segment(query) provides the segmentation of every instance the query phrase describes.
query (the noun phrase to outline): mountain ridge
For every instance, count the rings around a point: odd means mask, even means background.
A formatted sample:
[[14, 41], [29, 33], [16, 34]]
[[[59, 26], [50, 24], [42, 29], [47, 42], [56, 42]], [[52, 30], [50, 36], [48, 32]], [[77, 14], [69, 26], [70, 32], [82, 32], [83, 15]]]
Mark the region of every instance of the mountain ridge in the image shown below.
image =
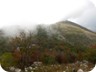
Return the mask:
[[70, 24], [72, 24], [79, 27], [91, 32], [96, 33], [96, 32], [93, 31], [87, 28], [76, 23], [71, 21], [66, 20], [64, 21], [55, 22], [57, 23], [55, 24], [60, 23], [64, 23], [72, 25]]
[[58, 31], [58, 33], [62, 35], [66, 40], [67, 41], [72, 44], [75, 45], [77, 44], [77, 46], [81, 45], [81, 46], [85, 45], [83, 46], [89, 46], [93, 44], [96, 44], [96, 33], [90, 30], [75, 23], [68, 21], [61, 21], [59, 22], [58, 22], [52, 25], [52, 27], [53, 29]]

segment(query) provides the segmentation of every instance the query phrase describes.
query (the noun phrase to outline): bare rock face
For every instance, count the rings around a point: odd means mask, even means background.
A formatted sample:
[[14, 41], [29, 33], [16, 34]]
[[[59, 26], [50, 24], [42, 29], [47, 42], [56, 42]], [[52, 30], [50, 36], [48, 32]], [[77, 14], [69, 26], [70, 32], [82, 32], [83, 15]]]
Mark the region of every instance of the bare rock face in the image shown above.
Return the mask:
[[85, 72], [81, 69], [80, 69], [76, 72]]

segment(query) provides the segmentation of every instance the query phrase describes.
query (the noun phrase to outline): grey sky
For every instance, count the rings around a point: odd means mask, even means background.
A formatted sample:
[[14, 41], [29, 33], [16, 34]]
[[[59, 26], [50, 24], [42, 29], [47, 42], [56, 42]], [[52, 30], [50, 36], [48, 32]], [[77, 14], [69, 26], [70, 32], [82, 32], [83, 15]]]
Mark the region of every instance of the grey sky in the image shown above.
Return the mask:
[[83, 26], [88, 28], [89, 29], [94, 30], [92, 31], [96, 31], [96, 8], [94, 4], [90, 2], [90, 5], [88, 9], [83, 13], [77, 17], [76, 18], [72, 17], [74, 18], [68, 19], [79, 24]]
[[[6, 27], [11, 26], [11, 27], [15, 25], [24, 27], [26, 29], [31, 26], [34, 26], [34, 24], [39, 24], [41, 23], [46, 24], [50, 24], [60, 21], [68, 19], [70, 19], [70, 20], [75, 22], [81, 25], [89, 28], [90, 29], [95, 30], [96, 22], [96, 10], [95, 5], [96, 7], [96, 2], [93, 1], [95, 0], [88, 1], [90, 0], [27, 0], [29, 1], [25, 0], [0, 0], [0, 28], [4, 27], [6, 30]], [[92, 3], [93, 2], [95, 3]]]

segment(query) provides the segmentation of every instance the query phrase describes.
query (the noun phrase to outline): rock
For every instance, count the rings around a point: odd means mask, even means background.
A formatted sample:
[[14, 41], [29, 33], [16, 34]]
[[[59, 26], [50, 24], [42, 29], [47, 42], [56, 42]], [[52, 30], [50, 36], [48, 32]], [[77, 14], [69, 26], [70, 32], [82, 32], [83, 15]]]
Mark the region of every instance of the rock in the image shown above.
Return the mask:
[[16, 69], [13, 67], [8, 68], [11, 70], [9, 71], [14, 71]]
[[31, 65], [34, 66], [41, 66], [42, 64], [42, 62], [35, 62]]
[[21, 69], [17, 69], [19, 68], [15, 69], [15, 72], [21, 72]]
[[84, 63], [88, 64], [89, 62], [87, 60], [83, 60], [83, 64]]
[[32, 67], [30, 65], [29, 69], [32, 70]]
[[85, 72], [81, 69], [80, 69], [76, 72]]

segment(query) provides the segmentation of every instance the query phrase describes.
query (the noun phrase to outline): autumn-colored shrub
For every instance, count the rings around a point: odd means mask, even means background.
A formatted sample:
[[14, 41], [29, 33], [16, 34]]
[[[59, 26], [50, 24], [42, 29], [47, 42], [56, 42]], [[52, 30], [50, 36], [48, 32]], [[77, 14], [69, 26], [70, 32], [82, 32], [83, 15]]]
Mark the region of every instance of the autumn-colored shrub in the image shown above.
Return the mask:
[[65, 53], [61, 53], [56, 56], [56, 61], [61, 64], [64, 63], [68, 63], [68, 58], [66, 54]]

